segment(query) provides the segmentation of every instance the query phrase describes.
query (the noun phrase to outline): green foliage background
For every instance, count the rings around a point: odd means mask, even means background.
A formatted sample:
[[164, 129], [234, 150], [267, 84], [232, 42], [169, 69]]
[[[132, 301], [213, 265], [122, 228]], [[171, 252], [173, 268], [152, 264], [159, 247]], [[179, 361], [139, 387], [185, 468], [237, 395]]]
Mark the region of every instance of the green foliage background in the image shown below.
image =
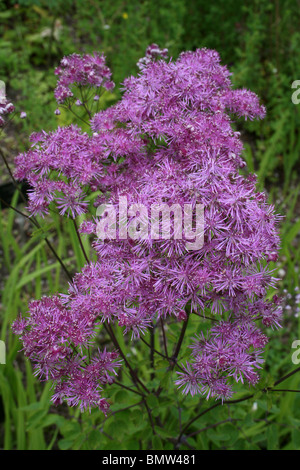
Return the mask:
[[[293, 340], [300, 338], [299, 307], [295, 295], [299, 286], [300, 232], [299, 170], [300, 160], [300, 107], [291, 102], [291, 83], [300, 78], [300, 4], [294, 0], [217, 0], [210, 2], [203, 0], [50, 0], [21, 0], [17, 2], [0, 0], [0, 79], [6, 83], [7, 94], [19, 109], [27, 112], [27, 120], [16, 119], [1, 138], [1, 149], [13, 165], [14, 154], [28, 147], [28, 136], [31, 132], [69, 123], [70, 117], [64, 114], [55, 117], [53, 91], [56, 81], [53, 71], [63, 56], [75, 52], [104, 51], [117, 86], [110, 100], [117, 100], [119, 96], [118, 84], [129, 75], [137, 73], [136, 63], [150, 43], [154, 42], [169, 49], [171, 57], [176, 58], [181, 51], [204, 47], [216, 49], [220, 53], [222, 62], [230, 67], [234, 86], [248, 88], [257, 93], [267, 109], [267, 117], [261, 122], [240, 122], [236, 124], [245, 146], [244, 155], [250, 171], [258, 174], [259, 188], [268, 191], [270, 201], [285, 218], [281, 225], [282, 247], [279, 261], [273, 266], [279, 278], [279, 290], [288, 296], [282, 330], [269, 333], [271, 339], [265, 355], [266, 362], [258, 391], [239, 388], [237, 399], [254, 395], [245, 401], [211, 408], [214, 403], [196, 398], [185, 398], [173, 387], [174, 373], [165, 374], [168, 363], [160, 355], [155, 355], [155, 378], [145, 357], [148, 352], [140, 343], [132, 344], [120, 334], [119, 341], [129, 352], [133, 365], [139, 368], [145, 383], [154, 388], [162, 384], [166, 390], [158, 397], [151, 393], [147, 399], [147, 406], [157, 426], [154, 434], [145, 409], [138, 396], [114, 386], [110, 388], [113, 415], [106, 419], [98, 412], [80, 414], [77, 410], [51, 407], [49, 400], [50, 386], [39, 384], [32, 375], [31, 365], [23, 359], [18, 341], [10, 332], [10, 324], [20, 311], [25, 313], [28, 299], [59, 291], [65, 282], [59, 263], [52, 259], [45, 243], [46, 236], [54, 243], [59, 254], [74, 273], [84, 263], [72, 225], [63, 224], [55, 217], [51, 225], [44, 224], [41, 230], [33, 232], [15, 211], [3, 207], [0, 213], [1, 268], [1, 295], [0, 316], [1, 338], [7, 345], [7, 365], [0, 365], [0, 449], [173, 449], [185, 425], [199, 416], [187, 429], [177, 447], [181, 449], [300, 449], [300, 392], [265, 392], [279, 378], [295, 368], [291, 361]], [[187, 338], [208, 327], [210, 323], [200, 320], [188, 325]], [[300, 388], [300, 377], [295, 374], [282, 383], [283, 390]], [[176, 323], [167, 330], [169, 346], [175, 345], [180, 329]], [[5, 168], [1, 166], [0, 185], [9, 179]], [[181, 360], [188, 356], [187, 343], [183, 343]], [[16, 192], [11, 203], [15, 207], [21, 205]]]

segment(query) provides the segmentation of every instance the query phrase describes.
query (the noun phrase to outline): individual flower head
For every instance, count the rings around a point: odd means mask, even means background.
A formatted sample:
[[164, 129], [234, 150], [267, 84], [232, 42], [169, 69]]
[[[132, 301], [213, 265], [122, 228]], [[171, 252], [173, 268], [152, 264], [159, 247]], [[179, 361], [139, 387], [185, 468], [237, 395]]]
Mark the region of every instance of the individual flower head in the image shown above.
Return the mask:
[[167, 48], [161, 49], [157, 44], [153, 43], [153, 44], [149, 45], [146, 50], [146, 55], [138, 61], [137, 65], [140, 70], [141, 70], [154, 60], [158, 58], [162, 58], [167, 59], [168, 55], [168, 50]]
[[192, 353], [193, 361], [189, 362], [185, 371], [179, 373], [179, 378], [176, 382], [179, 387], [184, 386], [184, 393], [194, 393], [197, 391], [208, 398], [212, 396], [223, 400], [229, 398], [233, 394], [232, 385], [230, 382], [231, 377], [237, 382], [246, 382], [254, 386], [259, 381], [258, 371], [261, 367], [263, 360], [261, 356], [263, 349], [268, 340], [266, 336], [261, 333], [254, 323], [244, 319], [240, 321], [227, 322], [221, 322], [210, 330], [206, 339], [203, 334], [198, 340], [197, 338], [192, 346], [193, 354]]
[[50, 203], [56, 204], [60, 213], [75, 217], [87, 211], [86, 190], [86, 185], [96, 184], [103, 171], [102, 159], [104, 158], [100, 143], [95, 136], [89, 137], [87, 133], [83, 133], [77, 126], [72, 125], [64, 128], [59, 127], [55, 132], [35, 134], [31, 136], [33, 143], [31, 148], [28, 152], [17, 155], [15, 177], [19, 179], [26, 179], [31, 187], [29, 194], [29, 212], [34, 215], [38, 214], [42, 215], [48, 213]]
[[10, 114], [14, 112], [15, 108], [13, 104], [9, 101], [3, 91], [0, 95], [0, 127], [3, 127], [5, 124], [5, 116]]
[[110, 70], [105, 63], [105, 58], [103, 54], [93, 53], [95, 54], [86, 54], [84, 55], [74, 54], [64, 57], [61, 61], [60, 66], [55, 69], [55, 74], [59, 77], [56, 88], [54, 93], [56, 100], [59, 104], [63, 104], [68, 98], [74, 97], [72, 89], [73, 85], [78, 85], [98, 88], [103, 87], [108, 90], [110, 90], [114, 87], [114, 83], [111, 80], [111, 74]]

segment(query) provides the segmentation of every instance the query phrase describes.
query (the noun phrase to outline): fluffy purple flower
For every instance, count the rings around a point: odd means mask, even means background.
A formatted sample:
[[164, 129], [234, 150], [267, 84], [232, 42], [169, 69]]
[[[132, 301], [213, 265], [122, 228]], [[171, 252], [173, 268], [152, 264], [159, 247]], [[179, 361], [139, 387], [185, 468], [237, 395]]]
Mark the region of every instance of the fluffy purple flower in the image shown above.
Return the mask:
[[149, 45], [146, 50], [146, 55], [138, 61], [137, 65], [140, 70], [141, 70], [156, 59], [161, 58], [167, 59], [168, 55], [168, 49], [164, 48], [165, 49], [161, 49], [157, 44], [153, 43], [153, 44]]
[[33, 143], [31, 148], [27, 153], [17, 155], [15, 177], [21, 180], [26, 178], [32, 188], [29, 197], [29, 209], [32, 214], [47, 214], [50, 203], [55, 203], [62, 215], [66, 213], [74, 217], [87, 211], [86, 194], [85, 185], [98, 185], [99, 177], [104, 173], [103, 160], [104, 146], [97, 137], [90, 137], [76, 126], [72, 125], [65, 128], [59, 128], [54, 132], [48, 134], [44, 132], [38, 135], [34, 134], [31, 138]]
[[82, 56], [78, 54], [74, 54], [64, 57], [61, 61], [60, 66], [55, 69], [55, 73], [59, 78], [54, 94], [57, 101], [60, 104], [64, 103], [68, 98], [73, 97], [72, 86], [75, 85], [89, 86], [98, 88], [102, 86], [108, 90], [113, 88], [114, 84], [111, 80], [111, 74], [110, 70], [105, 63], [105, 58], [103, 54], [94, 53], [93, 55], [87, 54]]
[[[222, 322], [210, 330], [208, 339], [202, 335], [192, 346], [193, 352], [193, 362], [189, 364], [185, 372], [178, 372], [179, 378], [176, 383], [181, 387], [184, 386], [184, 393], [191, 392], [197, 390], [209, 397], [214, 396], [220, 397], [224, 399], [228, 398], [233, 394], [229, 380], [231, 376], [237, 382], [248, 383], [254, 385], [258, 382], [259, 377], [257, 371], [263, 362], [261, 356], [264, 347], [268, 340], [255, 325], [251, 320], [245, 319], [231, 322]], [[219, 387], [222, 383], [223, 390]]]
[[30, 315], [26, 318], [18, 318], [12, 325], [13, 332], [19, 335], [22, 342], [24, 354], [33, 362], [35, 374], [42, 380], [47, 380], [51, 379], [54, 383], [55, 391], [52, 399], [55, 404], [61, 404], [65, 399], [70, 406], [79, 405], [82, 410], [98, 407], [106, 413], [109, 405], [102, 396], [103, 384], [112, 384], [121, 364], [118, 360], [118, 353], [99, 350], [88, 365], [87, 356], [83, 353], [84, 349], [91, 347], [94, 342], [97, 319], [96, 315], [88, 314], [84, 311], [67, 309], [61, 298], [57, 297], [48, 298], [44, 297], [39, 301], [30, 302], [29, 309]]

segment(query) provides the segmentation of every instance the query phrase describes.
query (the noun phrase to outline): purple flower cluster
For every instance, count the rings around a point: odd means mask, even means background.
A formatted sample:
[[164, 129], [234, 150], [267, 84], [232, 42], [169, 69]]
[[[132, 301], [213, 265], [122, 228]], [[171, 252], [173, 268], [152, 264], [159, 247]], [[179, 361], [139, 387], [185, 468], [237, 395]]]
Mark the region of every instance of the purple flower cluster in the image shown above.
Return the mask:
[[208, 397], [215, 396], [225, 398], [229, 398], [232, 394], [232, 390], [228, 383], [228, 378], [231, 377], [237, 382], [247, 382], [254, 385], [258, 382], [259, 378], [257, 371], [263, 361], [261, 354], [265, 345], [268, 340], [253, 324], [245, 319], [241, 321], [221, 322], [210, 330], [208, 340], [202, 334], [192, 347], [193, 351], [192, 355], [193, 359], [193, 363], [188, 363], [184, 372], [178, 372], [179, 378], [176, 382], [179, 387], [183, 387], [185, 394], [189, 392], [193, 395], [200, 392]]
[[111, 90], [114, 86], [114, 84], [111, 80], [111, 72], [105, 63], [105, 58], [103, 54], [94, 53], [93, 55], [87, 54], [82, 56], [78, 54], [74, 54], [64, 57], [61, 61], [60, 66], [55, 69], [55, 73], [59, 78], [55, 92], [55, 97], [58, 103], [61, 104], [65, 102], [67, 98], [73, 97], [72, 86], [77, 85], [88, 86], [98, 88], [102, 86], [107, 90]]
[[3, 127], [5, 123], [5, 121], [4, 116], [10, 114], [14, 112], [15, 108], [13, 104], [6, 99], [6, 97], [2, 96], [0, 96], [1, 100], [0, 101], [0, 127]]
[[104, 173], [102, 144], [99, 138], [90, 138], [87, 133], [83, 133], [77, 126], [73, 125], [63, 128], [59, 127], [56, 131], [50, 133], [42, 132], [31, 135], [32, 147], [28, 152], [16, 156], [16, 168], [15, 177], [21, 180], [26, 179], [32, 187], [29, 197], [29, 211], [33, 214], [45, 215], [51, 202], [55, 202], [61, 214], [67, 214], [75, 217], [87, 211], [87, 204], [85, 200], [86, 187], [96, 187]]
[[32, 301], [29, 306], [29, 316], [25, 318], [20, 317], [13, 324], [12, 329], [14, 333], [19, 335], [22, 342], [24, 354], [32, 361], [35, 367], [35, 374], [42, 380], [52, 380], [56, 386], [52, 399], [55, 405], [61, 404], [65, 398], [70, 407], [80, 404], [81, 410], [97, 407], [106, 413], [110, 404], [101, 396], [102, 385], [113, 383], [116, 370], [120, 367], [121, 363], [117, 361], [118, 353], [98, 350], [92, 360], [88, 363], [88, 357], [82, 353], [93, 341], [98, 320], [90, 312], [88, 316], [81, 310], [74, 311], [67, 308], [61, 298], [55, 296], [51, 298], [44, 297], [38, 301]]
[[[256, 191], [256, 175], [243, 175], [240, 169], [246, 167], [242, 155], [243, 148], [239, 133], [233, 129], [230, 113], [250, 119], [265, 117], [265, 110], [254, 93], [246, 90], [233, 90], [228, 69], [221, 65], [217, 52], [205, 49], [182, 53], [177, 61], [149, 60], [164, 55], [167, 51], [151, 46], [138, 76], [125, 79], [122, 99], [111, 107], [94, 115], [91, 120], [92, 134], [82, 133], [78, 127], [72, 126], [47, 134], [43, 132], [33, 136], [33, 147], [16, 159], [16, 178], [28, 180], [32, 187], [29, 209], [33, 214], [47, 212], [49, 204], [56, 204], [61, 213], [75, 216], [87, 211], [86, 196], [93, 191], [102, 192], [96, 204], [107, 203], [115, 206], [117, 215], [119, 197], [126, 197], [128, 205], [141, 203], [150, 210], [153, 204], [204, 205], [204, 246], [190, 252], [185, 239], [124, 239], [117, 234], [117, 239], [97, 240], [92, 244], [97, 254], [97, 262], [88, 264], [74, 278], [67, 295], [34, 302], [30, 312], [34, 316], [22, 334], [26, 354], [37, 361], [42, 373], [54, 379], [63, 369], [63, 377], [69, 374], [70, 380], [63, 381], [57, 396], [67, 396], [70, 403], [75, 403], [80, 394], [76, 387], [88, 380], [90, 365], [84, 366], [69, 346], [86, 345], [100, 321], [118, 325], [137, 338], [158, 319], [173, 317], [182, 322], [193, 314], [204, 316], [209, 312], [216, 320], [207, 337], [202, 337], [195, 343], [191, 360], [177, 382], [186, 391], [224, 399], [231, 396], [233, 382], [257, 383], [262, 353], [267, 340], [259, 329], [258, 320], [263, 326], [280, 327], [281, 310], [280, 301], [276, 296], [271, 300], [266, 299], [267, 291], [276, 281], [268, 270], [268, 263], [277, 259], [279, 240], [277, 228], [278, 216], [267, 202], [265, 194]], [[69, 83], [84, 81], [87, 73], [81, 64], [95, 62], [95, 56], [84, 60], [72, 56], [64, 59], [59, 71], [60, 79], [56, 96], [61, 102], [66, 98]], [[81, 226], [81, 233], [96, 234], [97, 221], [94, 217]], [[138, 226], [141, 222], [140, 214], [131, 213], [128, 224]], [[64, 384], [73, 382], [76, 391], [65, 393]], [[46, 317], [48, 331], [42, 329]], [[83, 368], [82, 376], [77, 372]]]
[[168, 49], [164, 48], [165, 49], [161, 49], [157, 44], [153, 43], [147, 47], [145, 57], [141, 58], [138, 62], [137, 65], [140, 70], [155, 60], [155, 59], [162, 58], [166, 59], [168, 56]]

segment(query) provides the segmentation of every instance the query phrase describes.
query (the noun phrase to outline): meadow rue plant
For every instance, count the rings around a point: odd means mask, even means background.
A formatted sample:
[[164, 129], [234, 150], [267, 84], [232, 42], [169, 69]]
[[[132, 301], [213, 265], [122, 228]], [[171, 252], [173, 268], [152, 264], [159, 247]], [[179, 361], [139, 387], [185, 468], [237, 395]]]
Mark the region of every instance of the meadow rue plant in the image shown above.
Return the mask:
[[[276, 226], [278, 218], [264, 193], [256, 191], [256, 176], [243, 174], [242, 144], [239, 133], [234, 130], [231, 115], [251, 120], [265, 117], [265, 109], [251, 90], [233, 90], [227, 67], [222, 66], [217, 51], [203, 49], [182, 53], [176, 61], [166, 60], [168, 51], [153, 44], [147, 49], [146, 56], [138, 62], [139, 74], [124, 81], [122, 99], [107, 109], [93, 114], [83, 90], [93, 95], [93, 103], [101, 97], [101, 89], [110, 90], [114, 85], [103, 55], [73, 55], [63, 58], [56, 72], [59, 78], [55, 94], [59, 106], [70, 100], [87, 110], [91, 132], [84, 132], [75, 124], [47, 133], [43, 131], [31, 135], [31, 150], [17, 156], [15, 177], [30, 184], [28, 211], [34, 216], [48, 214], [51, 208], [58, 210], [61, 215], [75, 220], [78, 215], [87, 214], [77, 233], [94, 235], [93, 247], [98, 261], [89, 262], [73, 278], [67, 293], [35, 300], [29, 304], [29, 316], [15, 320], [12, 330], [20, 336], [25, 354], [34, 363], [36, 375], [42, 380], [52, 380], [55, 385], [53, 401], [57, 405], [65, 400], [71, 406], [79, 404], [82, 410], [97, 407], [106, 413], [109, 405], [103, 394], [103, 386], [113, 383], [121, 365], [128, 368], [135, 386], [146, 390], [117, 341], [113, 328], [117, 326], [137, 340], [158, 321], [167, 322], [173, 318], [183, 325], [173, 358], [173, 367], [178, 367], [176, 384], [182, 392], [224, 399], [232, 396], [234, 382], [257, 385], [267, 339], [265, 327], [279, 328], [282, 308], [278, 297], [266, 298], [267, 291], [276, 282], [268, 268], [268, 263], [277, 259], [279, 238]], [[187, 365], [178, 365], [177, 359], [187, 325], [196, 316], [211, 316], [213, 328], [191, 339], [191, 357]], [[154, 237], [147, 224], [153, 208], [168, 215], [169, 236]], [[111, 352], [97, 348], [97, 334], [102, 327], [108, 332], [115, 349]], [[88, 196], [96, 191], [100, 192], [91, 215]], [[191, 240], [197, 236], [197, 228], [202, 232], [203, 244], [191, 247]], [[198, 226], [197, 210], [203, 207], [204, 223]], [[106, 229], [106, 236], [99, 237], [99, 224]], [[188, 214], [191, 222], [189, 226], [182, 224]], [[80, 98], [75, 97], [74, 89], [81, 90]]]

